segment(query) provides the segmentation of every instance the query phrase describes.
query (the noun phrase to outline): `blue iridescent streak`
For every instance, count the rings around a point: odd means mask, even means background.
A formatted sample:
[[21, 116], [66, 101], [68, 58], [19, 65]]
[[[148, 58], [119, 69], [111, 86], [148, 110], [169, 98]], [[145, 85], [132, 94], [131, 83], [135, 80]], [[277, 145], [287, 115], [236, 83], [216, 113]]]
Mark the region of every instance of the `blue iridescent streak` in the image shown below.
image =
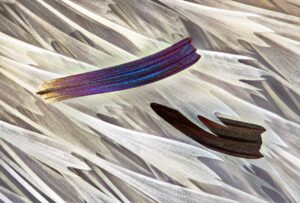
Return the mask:
[[45, 99], [62, 100], [70, 98], [88, 95], [122, 90], [136, 87], [148, 84], [166, 78], [179, 72], [185, 69], [199, 60], [200, 56], [196, 53], [196, 49], [191, 44], [191, 39], [185, 39], [162, 51], [155, 54], [133, 62], [117, 66], [104, 69], [58, 79], [48, 82], [49, 88], [47, 88], [47, 82], [46, 84], [46, 88], [39, 92]]

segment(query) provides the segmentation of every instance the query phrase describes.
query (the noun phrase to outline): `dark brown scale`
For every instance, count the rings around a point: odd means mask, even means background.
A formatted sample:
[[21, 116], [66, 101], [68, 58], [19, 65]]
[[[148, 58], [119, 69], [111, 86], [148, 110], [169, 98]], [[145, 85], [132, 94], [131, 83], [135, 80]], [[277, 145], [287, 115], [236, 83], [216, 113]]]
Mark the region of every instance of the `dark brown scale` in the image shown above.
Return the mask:
[[[214, 134], [212, 134], [202, 129], [188, 119], [178, 111], [174, 109], [158, 104], [152, 103], [151, 107], [157, 114], [174, 127], [186, 135], [190, 137], [199, 143], [209, 148], [219, 152], [239, 157], [248, 158], [260, 158], [264, 156], [259, 152], [259, 150], [262, 144], [261, 134], [266, 130], [263, 127], [247, 123], [221, 118], [220, 119], [227, 127], [220, 125], [202, 117], [198, 117]], [[217, 136], [213, 135], [216, 134]]]

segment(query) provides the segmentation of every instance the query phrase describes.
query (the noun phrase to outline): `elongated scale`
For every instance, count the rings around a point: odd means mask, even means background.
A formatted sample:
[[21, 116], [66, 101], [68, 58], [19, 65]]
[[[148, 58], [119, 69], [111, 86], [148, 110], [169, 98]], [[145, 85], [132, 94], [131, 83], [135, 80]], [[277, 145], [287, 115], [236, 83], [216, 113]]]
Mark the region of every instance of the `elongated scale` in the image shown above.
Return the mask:
[[173, 75], [187, 68], [197, 62], [201, 57], [196, 53], [196, 49], [192, 46], [190, 38], [186, 38], [159, 52], [154, 54], [132, 62], [116, 66], [98, 70], [57, 79], [46, 82], [40, 85], [41, 90], [37, 94], [41, 95], [47, 102], [53, 102], [67, 99], [77, 97], [122, 90], [133, 88], [158, 81]]

